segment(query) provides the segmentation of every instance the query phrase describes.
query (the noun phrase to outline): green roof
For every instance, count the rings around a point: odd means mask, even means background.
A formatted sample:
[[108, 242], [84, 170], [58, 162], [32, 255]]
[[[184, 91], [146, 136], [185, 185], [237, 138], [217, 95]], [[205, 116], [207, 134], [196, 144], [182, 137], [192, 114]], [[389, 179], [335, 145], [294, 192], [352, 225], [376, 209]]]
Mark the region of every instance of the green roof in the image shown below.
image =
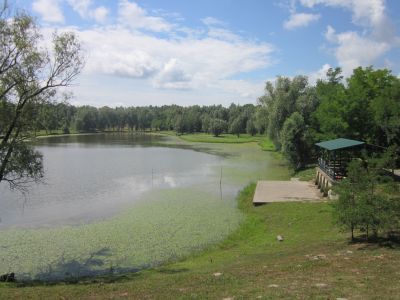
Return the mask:
[[365, 142], [354, 140], [346, 139], [342, 138], [338, 138], [338, 139], [331, 140], [318, 143], [314, 144], [317, 146], [331, 151], [334, 150], [352, 147], [358, 146], [366, 143], [363, 143]]

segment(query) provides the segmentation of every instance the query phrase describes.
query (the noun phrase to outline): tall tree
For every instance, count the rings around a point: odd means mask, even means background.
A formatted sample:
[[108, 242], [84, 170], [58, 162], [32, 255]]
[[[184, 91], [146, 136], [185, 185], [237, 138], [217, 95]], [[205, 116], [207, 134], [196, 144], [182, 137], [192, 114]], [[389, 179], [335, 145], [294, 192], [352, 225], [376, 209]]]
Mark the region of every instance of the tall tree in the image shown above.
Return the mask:
[[310, 145], [307, 143], [306, 128], [303, 117], [301, 116], [299, 112], [294, 112], [285, 122], [281, 133], [282, 151], [283, 154], [287, 159], [293, 168], [297, 170], [303, 168], [306, 164], [309, 157], [309, 153]]
[[0, 144], [0, 181], [7, 181], [12, 188], [20, 188], [29, 180], [39, 180], [42, 175], [42, 166], [41, 155], [34, 150], [24, 141], [28, 136], [34, 121], [31, 117], [32, 111], [36, 105], [53, 98], [59, 88], [70, 85], [82, 68], [83, 62], [80, 45], [75, 35], [71, 33], [54, 34], [52, 40], [53, 51], [43, 49], [43, 39], [33, 18], [25, 13], [13, 13], [4, 1], [0, 13], [0, 107], [9, 110], [9, 116], [5, 122], [1, 122], [2, 127], [0, 130], [3, 134]]
[[327, 73], [327, 80], [317, 80], [316, 91], [320, 103], [313, 114], [313, 118], [315, 119], [315, 128], [319, 134], [318, 134], [317, 140], [332, 139], [339, 137], [344, 137], [349, 127], [349, 125], [346, 120], [346, 104], [347, 100], [346, 95], [346, 89], [344, 85], [341, 81], [343, 77], [340, 75], [341, 71], [340, 67], [335, 69], [329, 69]]
[[296, 103], [299, 97], [307, 91], [308, 83], [307, 77], [303, 76], [297, 76], [292, 79], [278, 76], [275, 83], [270, 82], [266, 82], [265, 95], [259, 98], [259, 102], [267, 108], [268, 112], [268, 120], [267, 133], [278, 149], [281, 147], [281, 139], [280, 135], [283, 125], [288, 117], [296, 110]]

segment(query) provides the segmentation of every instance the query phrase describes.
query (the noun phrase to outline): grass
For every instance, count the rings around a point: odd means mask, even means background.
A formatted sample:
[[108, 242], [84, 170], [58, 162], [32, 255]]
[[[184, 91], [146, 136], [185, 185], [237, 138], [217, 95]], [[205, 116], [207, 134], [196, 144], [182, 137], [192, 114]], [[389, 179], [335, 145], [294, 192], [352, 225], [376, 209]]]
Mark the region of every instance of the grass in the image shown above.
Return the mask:
[[229, 134], [221, 134], [220, 136], [216, 137], [210, 134], [202, 133], [197, 133], [193, 134], [188, 134], [180, 135], [179, 137], [185, 141], [191, 142], [214, 143], [239, 143], [260, 142], [262, 138], [262, 137], [258, 135], [257, 136], [253, 136], [246, 134], [242, 134], [238, 137], [237, 135]]
[[293, 173], [293, 177], [297, 177], [298, 178], [302, 181], [311, 181], [315, 179], [315, 166], [309, 166], [306, 168]]
[[[65, 133], [60, 129], [56, 129], [58, 130], [54, 130], [46, 132], [45, 130], [40, 130], [36, 132], [36, 136], [44, 136], [61, 135], [65, 135]], [[73, 129], [72, 128], [68, 134], [78, 134], [79, 132]]]
[[[397, 299], [400, 291], [400, 256], [397, 248], [387, 248], [365, 244], [348, 244], [347, 234], [342, 234], [332, 225], [331, 214], [331, 206], [327, 203], [278, 203], [257, 207], [250, 205], [255, 186], [253, 183], [239, 194], [239, 206], [246, 216], [241, 226], [223, 242], [200, 254], [153, 269], [131, 274], [100, 277], [77, 281], [73, 284], [69, 283], [45, 284], [41, 283], [21, 285], [17, 284], [0, 284], [0, 298], [5, 299], [15, 298], [28, 299], [121, 299], [125, 298], [138, 299], [221, 299], [229, 297], [235, 299], [332, 299], [340, 298], [355, 299]], [[279, 242], [275, 239], [278, 234], [284, 236], [284, 242]]]
[[276, 150], [275, 146], [271, 140], [266, 137], [263, 137], [259, 142], [259, 144], [262, 150], [265, 151], [276, 151]]
[[202, 133], [197, 133], [193, 134], [186, 134], [178, 136], [183, 140], [189, 142], [212, 143], [242, 143], [257, 142], [263, 151], [276, 151], [275, 147], [272, 141], [267, 138], [267, 137], [262, 135], [258, 135], [252, 136], [248, 134], [240, 134], [239, 136], [231, 134], [221, 134], [220, 136], [216, 137], [210, 134]]

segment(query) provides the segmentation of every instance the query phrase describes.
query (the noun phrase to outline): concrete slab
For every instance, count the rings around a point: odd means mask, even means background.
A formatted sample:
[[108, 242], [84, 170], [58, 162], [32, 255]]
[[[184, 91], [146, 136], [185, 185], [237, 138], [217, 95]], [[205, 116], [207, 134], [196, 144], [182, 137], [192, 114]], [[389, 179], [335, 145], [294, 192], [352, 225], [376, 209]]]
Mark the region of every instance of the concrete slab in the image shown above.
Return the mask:
[[257, 204], [277, 202], [302, 201], [316, 201], [321, 200], [321, 194], [314, 184], [311, 182], [293, 180], [291, 181], [258, 181], [256, 189], [253, 200], [253, 204]]

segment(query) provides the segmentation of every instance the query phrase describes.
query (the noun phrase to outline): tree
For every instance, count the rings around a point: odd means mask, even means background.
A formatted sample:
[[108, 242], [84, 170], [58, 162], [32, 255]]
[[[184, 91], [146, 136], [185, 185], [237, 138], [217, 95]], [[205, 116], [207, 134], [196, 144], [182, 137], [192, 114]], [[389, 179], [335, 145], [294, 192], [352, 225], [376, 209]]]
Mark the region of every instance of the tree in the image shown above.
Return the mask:
[[211, 131], [215, 137], [217, 137], [226, 130], [227, 126], [227, 122], [221, 119], [214, 119], [211, 124]]
[[379, 70], [374, 70], [370, 67], [365, 68], [359, 67], [354, 70], [352, 75], [347, 80], [347, 87], [341, 82], [340, 69], [328, 70], [328, 80], [324, 81], [320, 80], [317, 83], [317, 96], [321, 102], [313, 116], [316, 122], [315, 127], [319, 134], [319, 139], [328, 139], [346, 136], [345, 137], [352, 138], [387, 147], [394, 143], [400, 143], [400, 80], [396, 77], [392, 75], [390, 71], [385, 69]]
[[[351, 161], [348, 167], [348, 176], [336, 185], [334, 189], [339, 196], [338, 200], [334, 203], [334, 213], [337, 223], [345, 229], [350, 230], [352, 239], [354, 239], [354, 231], [357, 229], [366, 233], [367, 240], [371, 231], [376, 238], [379, 232], [389, 232], [394, 229], [398, 231], [400, 216], [400, 208], [398, 194], [398, 185], [392, 185], [390, 179], [380, 174], [382, 162], [382, 158], [378, 157], [369, 157], [364, 160], [355, 160]], [[391, 191], [388, 194], [387, 189], [394, 186], [395, 192]]]
[[307, 160], [309, 156], [309, 150], [310, 148], [307, 143], [306, 133], [306, 129], [303, 117], [298, 112], [294, 112], [285, 122], [281, 134], [282, 148], [282, 152], [289, 162], [293, 168], [297, 170], [303, 168], [306, 164]]
[[257, 130], [254, 123], [253, 119], [248, 119], [247, 123], [246, 124], [246, 132], [252, 136], [254, 136], [257, 132]]
[[344, 85], [341, 81], [342, 77], [340, 68], [336, 68], [335, 70], [329, 69], [327, 73], [327, 80], [317, 80], [316, 92], [320, 102], [313, 115], [316, 122], [314, 126], [319, 134], [319, 140], [330, 139], [346, 136], [349, 126], [346, 115], [346, 104], [347, 100], [346, 95], [346, 89]]
[[296, 111], [296, 103], [299, 97], [305, 93], [306, 93], [308, 85], [308, 79], [304, 76], [297, 76], [292, 79], [278, 76], [275, 83], [269, 82], [266, 83], [265, 91], [265, 95], [259, 98], [259, 101], [261, 105], [265, 106], [268, 113], [268, 117], [267, 134], [279, 150], [281, 146], [281, 140], [280, 133], [286, 120], [292, 113]]
[[261, 105], [258, 105], [255, 112], [255, 119], [254, 123], [257, 130], [260, 134], [262, 134], [266, 131], [268, 123], [268, 111], [266, 107]]
[[99, 117], [98, 116], [98, 111], [95, 107], [87, 106], [83, 106], [78, 109], [75, 121], [75, 126], [77, 131], [86, 132], [92, 132], [96, 131]]
[[231, 132], [229, 133], [236, 134], [238, 138], [239, 137], [241, 132], [242, 132], [242, 121], [240, 116], [234, 119], [230, 125], [229, 131]]
[[176, 118], [175, 124], [174, 125], [174, 129], [177, 134], [183, 134], [185, 130], [184, 125], [184, 119], [182, 115], [178, 115]]
[[[379, 89], [376, 96], [372, 99], [369, 107], [373, 116], [375, 125], [373, 142], [380, 145], [389, 146], [396, 143], [400, 145], [400, 79], [390, 74], [390, 71], [384, 70], [386, 72], [379, 72], [375, 71], [375, 73], [373, 85], [379, 87]], [[380, 83], [384, 81], [384, 84]]]
[[8, 118], [2, 122], [0, 131], [3, 135], [0, 144], [0, 181], [7, 181], [11, 188], [23, 188], [26, 182], [39, 180], [42, 176], [42, 162], [41, 155], [30, 147], [25, 141], [30, 134], [34, 123], [32, 116], [37, 105], [53, 98], [59, 88], [69, 86], [80, 72], [83, 65], [82, 53], [79, 42], [73, 33], [54, 34], [52, 40], [53, 51], [43, 49], [43, 39], [33, 18], [25, 13], [12, 14], [5, 1], [0, 12], [0, 109], [7, 109]]
[[351, 239], [354, 240], [354, 230], [358, 228], [362, 222], [362, 198], [361, 194], [366, 184], [365, 180], [366, 172], [361, 161], [355, 160], [350, 163], [348, 169], [348, 177], [344, 179], [338, 184], [335, 186], [334, 190], [340, 197], [333, 203], [335, 220], [343, 228], [351, 231]]

